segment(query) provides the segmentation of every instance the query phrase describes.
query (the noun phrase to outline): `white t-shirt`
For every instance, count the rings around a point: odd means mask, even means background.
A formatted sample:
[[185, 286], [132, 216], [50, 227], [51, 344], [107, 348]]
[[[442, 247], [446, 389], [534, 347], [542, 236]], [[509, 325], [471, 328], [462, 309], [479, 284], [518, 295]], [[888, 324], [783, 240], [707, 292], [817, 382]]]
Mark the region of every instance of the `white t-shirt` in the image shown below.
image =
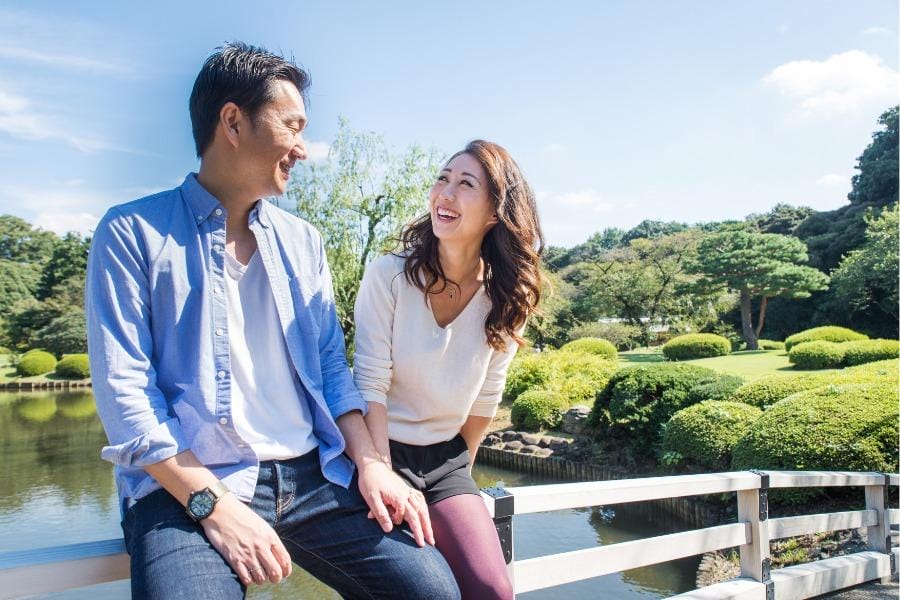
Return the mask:
[[481, 287], [456, 319], [444, 328], [438, 326], [422, 292], [407, 282], [403, 273], [404, 258], [386, 254], [377, 259], [367, 268], [358, 293], [355, 309], [355, 339], [354, 380], [365, 400], [387, 405], [389, 439], [413, 445], [426, 445], [450, 440], [458, 434], [469, 415], [494, 417], [501, 399], [508, 367], [517, 349], [516, 341], [506, 338], [506, 350], [500, 353], [488, 345], [483, 324], [492, 304]]
[[313, 433], [311, 415], [306, 396], [289, 356], [268, 277], [259, 254], [255, 252], [245, 267], [227, 252], [225, 285], [227, 305], [232, 382], [231, 391], [232, 415], [236, 431], [253, 449], [259, 460], [287, 459], [303, 455], [317, 446], [318, 442]]

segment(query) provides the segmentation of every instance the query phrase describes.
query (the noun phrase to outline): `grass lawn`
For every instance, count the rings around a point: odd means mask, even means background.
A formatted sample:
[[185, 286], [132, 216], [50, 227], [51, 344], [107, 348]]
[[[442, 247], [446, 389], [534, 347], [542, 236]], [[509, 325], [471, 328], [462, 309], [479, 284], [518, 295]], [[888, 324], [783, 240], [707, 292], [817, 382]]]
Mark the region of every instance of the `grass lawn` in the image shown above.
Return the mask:
[[[66, 378], [58, 376], [54, 372], [32, 377], [22, 377], [17, 373], [16, 369], [11, 363], [11, 356], [7, 355], [0, 355], [0, 383], [6, 383], [12, 381], [16, 381], [20, 383], [26, 382], [39, 383], [61, 381], [66, 381]], [[76, 380], [68, 379], [68, 381], [87, 381], [85, 380]]]
[[[734, 374], [743, 377], [745, 381], [750, 381], [771, 375], [782, 373], [798, 373], [806, 371], [796, 371], [789, 362], [787, 353], [782, 350], [758, 350], [735, 352], [726, 356], [682, 361], [686, 364], [693, 364], [725, 373]], [[659, 348], [641, 348], [636, 350], [619, 353], [619, 359], [622, 366], [627, 366], [657, 362], [666, 362]]]

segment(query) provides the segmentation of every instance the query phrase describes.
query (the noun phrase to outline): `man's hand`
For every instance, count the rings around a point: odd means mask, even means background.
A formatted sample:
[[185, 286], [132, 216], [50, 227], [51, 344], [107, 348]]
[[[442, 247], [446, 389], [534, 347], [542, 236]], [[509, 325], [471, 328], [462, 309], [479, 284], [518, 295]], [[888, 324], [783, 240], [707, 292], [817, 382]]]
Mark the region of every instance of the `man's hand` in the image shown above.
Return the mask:
[[212, 514], [200, 522], [208, 538], [217, 551], [222, 555], [236, 573], [245, 586], [252, 584], [277, 583], [291, 574], [292, 570], [291, 558], [275, 531], [260, 517], [232, 494], [226, 494], [217, 504]]
[[422, 494], [406, 485], [400, 477], [382, 461], [372, 461], [358, 466], [359, 474], [359, 489], [370, 509], [370, 514], [379, 524], [386, 533], [391, 531], [394, 525], [406, 520], [417, 544], [422, 547], [427, 543], [434, 545], [435, 543], [427, 505]]

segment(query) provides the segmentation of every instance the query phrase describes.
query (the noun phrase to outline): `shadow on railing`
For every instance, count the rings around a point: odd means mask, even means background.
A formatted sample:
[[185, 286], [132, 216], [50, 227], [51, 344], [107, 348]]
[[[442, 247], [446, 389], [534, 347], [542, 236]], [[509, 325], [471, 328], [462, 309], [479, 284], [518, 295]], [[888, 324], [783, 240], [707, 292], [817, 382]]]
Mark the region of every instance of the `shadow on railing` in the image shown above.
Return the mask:
[[[747, 600], [803, 599], [874, 580], [887, 581], [897, 572], [898, 549], [890, 547], [890, 525], [900, 522], [900, 510], [887, 508], [888, 487], [900, 484], [899, 475], [865, 472], [833, 472], [745, 471], [736, 472], [487, 489], [481, 493], [496, 524], [516, 593], [522, 593], [732, 547], [740, 547], [741, 577], [680, 595], [675, 598], [705, 600], [728, 598]], [[730, 492], [737, 493], [738, 522], [605, 546], [516, 561], [513, 550], [513, 516], [518, 514]], [[129, 578], [129, 564], [123, 541], [119, 539], [0, 554], [0, 598], [14, 598], [58, 591]], [[866, 527], [869, 550], [862, 552], [774, 570], [770, 569], [769, 540], [805, 534]], [[772, 488], [841, 487], [856, 486], [865, 487], [866, 510], [819, 514], [773, 519], [768, 518], [768, 490]]]

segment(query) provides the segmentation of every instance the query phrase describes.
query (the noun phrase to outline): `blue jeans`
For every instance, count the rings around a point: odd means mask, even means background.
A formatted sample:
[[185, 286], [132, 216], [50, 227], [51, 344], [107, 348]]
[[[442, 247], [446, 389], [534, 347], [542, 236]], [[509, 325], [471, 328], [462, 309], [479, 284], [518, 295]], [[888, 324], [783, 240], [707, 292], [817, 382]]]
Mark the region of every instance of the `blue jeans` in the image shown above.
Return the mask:
[[[327, 481], [321, 474], [318, 451], [314, 450], [301, 457], [284, 461], [261, 462], [257, 486], [250, 507], [273, 527], [283, 542], [293, 561], [346, 598], [398, 598], [459, 599], [459, 591], [451, 571], [440, 553], [432, 547], [419, 548], [408, 534], [396, 528], [387, 535], [374, 521], [367, 518], [368, 509], [357, 488], [356, 477], [348, 490]], [[246, 590], [228, 564], [207, 539], [202, 528], [188, 517], [183, 507], [166, 490], [158, 490], [143, 498], [126, 511], [122, 525], [131, 562], [132, 597], [157, 599], [244, 598]]]

